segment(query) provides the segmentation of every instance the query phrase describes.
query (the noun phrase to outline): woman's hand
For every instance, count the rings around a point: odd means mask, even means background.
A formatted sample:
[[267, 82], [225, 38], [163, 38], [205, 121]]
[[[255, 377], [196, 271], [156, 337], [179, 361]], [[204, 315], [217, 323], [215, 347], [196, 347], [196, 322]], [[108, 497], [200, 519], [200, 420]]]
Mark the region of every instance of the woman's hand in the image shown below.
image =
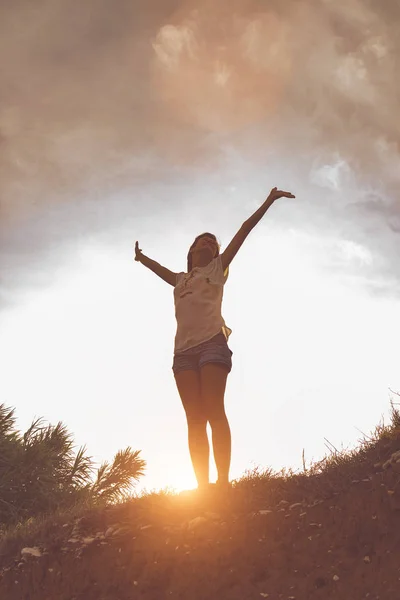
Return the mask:
[[136, 241], [135, 246], [135, 261], [140, 261], [142, 254], [142, 250], [139, 248], [138, 241]]
[[271, 203], [278, 199], [282, 197], [291, 198], [295, 198], [295, 197], [292, 193], [280, 190], [278, 190], [275, 186], [271, 191], [268, 197], [268, 200], [272, 202]]
[[[242, 227], [247, 235], [261, 219], [269, 208], [270, 208], [274, 201], [282, 197], [291, 198], [296, 198], [292, 193], [280, 190], [274, 187], [267, 198], [264, 202], [262, 206], [257, 209], [253, 215], [243, 223]], [[225, 249], [224, 254], [227, 253]]]

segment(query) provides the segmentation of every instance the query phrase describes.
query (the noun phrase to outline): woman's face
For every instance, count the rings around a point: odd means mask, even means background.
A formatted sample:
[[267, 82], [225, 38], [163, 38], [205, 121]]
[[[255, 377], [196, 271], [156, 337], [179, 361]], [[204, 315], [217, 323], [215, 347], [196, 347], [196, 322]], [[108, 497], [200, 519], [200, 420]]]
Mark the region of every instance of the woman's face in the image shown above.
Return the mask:
[[218, 250], [218, 245], [215, 239], [210, 236], [206, 235], [199, 238], [196, 242], [192, 249], [192, 255], [200, 254], [210, 254], [213, 259], [216, 255]]

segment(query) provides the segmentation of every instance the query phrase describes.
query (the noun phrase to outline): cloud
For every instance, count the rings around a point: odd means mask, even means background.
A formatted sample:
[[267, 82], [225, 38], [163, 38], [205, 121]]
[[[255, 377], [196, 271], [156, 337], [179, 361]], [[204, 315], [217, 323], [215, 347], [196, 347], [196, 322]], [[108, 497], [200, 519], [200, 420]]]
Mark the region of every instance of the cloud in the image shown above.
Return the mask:
[[0, 10], [0, 68], [2, 75], [0, 106], [0, 262], [6, 287], [18, 285], [37, 261], [58, 261], [72, 241], [93, 232], [122, 227], [126, 221], [180, 209], [180, 194], [190, 180], [198, 186], [195, 197], [210, 198], [210, 190], [233, 185], [246, 194], [264, 193], [268, 172], [295, 186], [302, 205], [279, 208], [280, 219], [311, 233], [322, 231], [373, 256], [368, 269], [389, 281], [391, 291], [400, 282], [399, 249], [400, 134], [399, 107], [400, 8], [397, 2], [348, 1], [345, 5], [328, 0], [318, 3], [241, 0], [232, 2], [152, 1], [139, 9], [127, 0], [108, 2], [39, 1], [3, 4]]

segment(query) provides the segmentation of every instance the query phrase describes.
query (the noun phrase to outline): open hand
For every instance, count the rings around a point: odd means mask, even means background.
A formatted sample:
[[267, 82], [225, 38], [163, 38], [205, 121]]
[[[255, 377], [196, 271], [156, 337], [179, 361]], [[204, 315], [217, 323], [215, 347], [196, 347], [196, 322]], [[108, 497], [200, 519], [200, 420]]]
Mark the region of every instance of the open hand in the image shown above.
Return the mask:
[[135, 246], [135, 261], [140, 261], [140, 258], [142, 254], [142, 250], [139, 248], [138, 241], [136, 241]]
[[268, 199], [272, 201], [272, 202], [282, 197], [291, 198], [295, 198], [295, 197], [292, 193], [280, 190], [278, 190], [275, 186], [271, 191], [268, 197]]

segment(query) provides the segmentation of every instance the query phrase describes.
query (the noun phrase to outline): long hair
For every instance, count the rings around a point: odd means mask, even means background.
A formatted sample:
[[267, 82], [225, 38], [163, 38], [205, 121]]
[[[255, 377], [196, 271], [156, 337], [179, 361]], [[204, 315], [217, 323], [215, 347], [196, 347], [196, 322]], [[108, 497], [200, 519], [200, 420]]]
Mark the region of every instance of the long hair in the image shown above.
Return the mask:
[[192, 257], [191, 252], [197, 241], [199, 239], [206, 236], [210, 237], [216, 241], [217, 245], [217, 252], [214, 258], [219, 255], [220, 247], [220, 245], [215, 235], [211, 233], [207, 232], [205, 232], [196, 237], [189, 250], [187, 257], [187, 272], [189, 273], [192, 269]]

